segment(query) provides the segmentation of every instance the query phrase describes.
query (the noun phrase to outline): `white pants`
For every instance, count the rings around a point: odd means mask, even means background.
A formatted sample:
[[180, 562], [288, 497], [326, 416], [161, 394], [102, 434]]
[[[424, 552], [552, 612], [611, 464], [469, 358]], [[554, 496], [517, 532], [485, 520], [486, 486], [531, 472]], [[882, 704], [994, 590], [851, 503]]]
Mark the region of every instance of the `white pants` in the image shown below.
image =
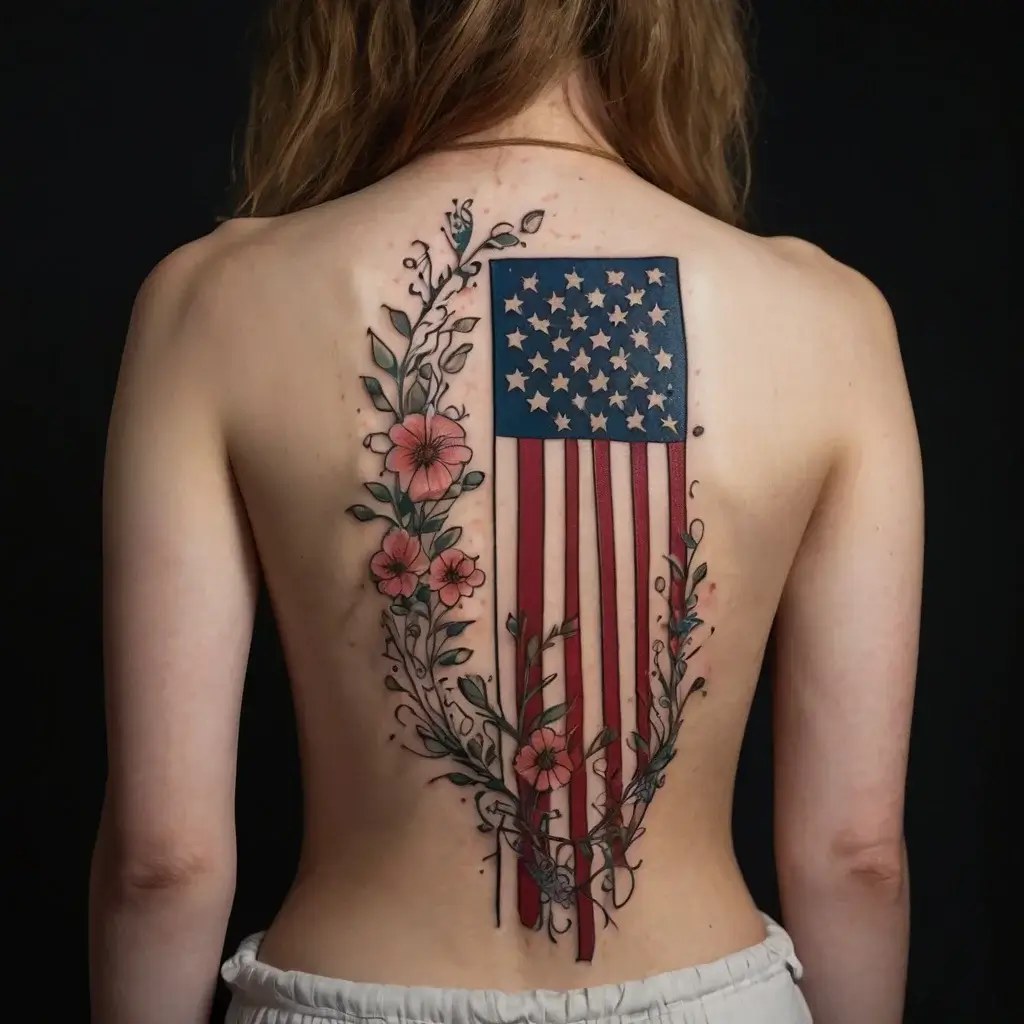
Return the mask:
[[811, 1015], [796, 983], [803, 972], [788, 934], [768, 919], [766, 941], [711, 963], [620, 985], [607, 985], [561, 992], [545, 991], [506, 993], [497, 991], [408, 987], [357, 983], [276, 969], [256, 959], [262, 935], [250, 936], [221, 970], [234, 996], [225, 1024], [324, 1024], [335, 1021], [381, 1024], [651, 1024], [811, 1024]]

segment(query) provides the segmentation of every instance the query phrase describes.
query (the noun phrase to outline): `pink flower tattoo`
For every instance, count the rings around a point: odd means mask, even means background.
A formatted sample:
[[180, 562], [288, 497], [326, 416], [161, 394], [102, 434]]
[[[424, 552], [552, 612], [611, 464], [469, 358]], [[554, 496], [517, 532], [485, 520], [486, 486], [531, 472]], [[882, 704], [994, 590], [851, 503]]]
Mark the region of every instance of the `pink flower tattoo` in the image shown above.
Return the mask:
[[412, 537], [403, 529], [393, 529], [384, 538], [380, 549], [371, 560], [371, 571], [376, 579], [379, 591], [393, 598], [412, 596], [418, 584], [418, 578], [429, 566], [429, 561], [423, 552], [419, 539]]
[[387, 434], [394, 445], [388, 453], [385, 462], [386, 468], [398, 474], [400, 485], [411, 501], [436, 500], [444, 495], [461, 469], [472, 457], [472, 450], [465, 445], [465, 431], [461, 425], [445, 416], [429, 412], [408, 414], [403, 421], [391, 427]]
[[454, 607], [462, 598], [471, 596], [475, 588], [480, 587], [485, 581], [485, 573], [476, 567], [476, 558], [468, 556], [459, 549], [452, 548], [439, 554], [430, 565], [429, 589], [437, 592], [440, 600], [446, 607]]
[[543, 727], [534, 731], [527, 742], [518, 752], [514, 762], [515, 771], [529, 784], [540, 792], [561, 788], [569, 782], [573, 768], [572, 760], [567, 750], [566, 736], [549, 727]]

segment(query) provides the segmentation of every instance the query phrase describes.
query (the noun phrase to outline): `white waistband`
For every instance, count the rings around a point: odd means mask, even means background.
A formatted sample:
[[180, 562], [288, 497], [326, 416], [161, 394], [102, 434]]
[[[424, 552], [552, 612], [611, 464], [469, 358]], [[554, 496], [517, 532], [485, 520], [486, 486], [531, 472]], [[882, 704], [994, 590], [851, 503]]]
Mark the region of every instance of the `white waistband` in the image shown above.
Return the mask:
[[260, 962], [257, 956], [263, 933], [250, 936], [223, 966], [221, 976], [244, 1005], [338, 1020], [401, 1022], [405, 1024], [576, 1024], [589, 1021], [619, 1021], [635, 1016], [666, 1015], [673, 1007], [766, 978], [788, 969], [799, 980], [802, 970], [787, 932], [766, 916], [766, 940], [709, 964], [691, 967], [633, 982], [562, 991], [503, 992], [484, 990], [409, 987], [352, 982], [279, 969]]

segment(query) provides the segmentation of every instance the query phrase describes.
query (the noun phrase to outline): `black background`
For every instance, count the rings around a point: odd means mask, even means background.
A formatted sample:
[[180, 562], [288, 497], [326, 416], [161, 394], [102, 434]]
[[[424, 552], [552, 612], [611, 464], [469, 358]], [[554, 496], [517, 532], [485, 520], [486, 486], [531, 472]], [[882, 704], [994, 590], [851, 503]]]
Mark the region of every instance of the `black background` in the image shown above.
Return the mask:
[[[881, 4], [757, 2], [758, 127], [753, 227], [761, 233], [803, 235], [870, 276], [887, 295], [897, 319], [924, 452], [928, 506], [925, 602], [906, 820], [912, 864], [913, 934], [907, 1019], [912, 1024], [1019, 1020], [1009, 949], [996, 934], [1015, 890], [1008, 833], [1012, 827], [1009, 692], [1021, 673], [1011, 661], [1012, 639], [1019, 634], [1020, 550], [1008, 495], [1021, 466], [1008, 410], [1021, 370], [1012, 248], [1021, 226], [1010, 126], [1011, 45], [1006, 3]], [[0, 325], [5, 428], [4, 659], [12, 825], [5, 845], [20, 863], [5, 885], [14, 917], [5, 931], [21, 938], [14, 958], [36, 1021], [87, 1020], [86, 884], [104, 777], [100, 625], [99, 501], [104, 432], [131, 301], [146, 272], [169, 250], [209, 230], [224, 205], [232, 140], [244, 106], [252, 2], [52, 3], [0, 17], [14, 115], [4, 141], [5, 303]], [[260, 610], [243, 713], [238, 790], [239, 879], [227, 945], [266, 925], [284, 893], [297, 855], [301, 809], [292, 714], [277, 640], [265, 601]], [[736, 801], [736, 842], [753, 893], [768, 912], [778, 911], [770, 849], [770, 693], [761, 685], [742, 760]], [[41, 968], [58, 973], [42, 988], [32, 973]], [[5, 996], [16, 1013], [19, 986]]]

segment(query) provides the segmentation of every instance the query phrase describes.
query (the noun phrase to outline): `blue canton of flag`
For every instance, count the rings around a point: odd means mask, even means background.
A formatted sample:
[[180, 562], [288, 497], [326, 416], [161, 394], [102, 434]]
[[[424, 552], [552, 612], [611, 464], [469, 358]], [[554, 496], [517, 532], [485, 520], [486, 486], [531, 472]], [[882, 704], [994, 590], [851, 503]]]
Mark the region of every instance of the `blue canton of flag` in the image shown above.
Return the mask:
[[661, 443], [683, 440], [686, 432], [686, 350], [677, 259], [669, 257], [612, 259], [518, 258], [490, 261], [494, 360], [495, 433], [499, 436], [546, 439], [566, 438]]

